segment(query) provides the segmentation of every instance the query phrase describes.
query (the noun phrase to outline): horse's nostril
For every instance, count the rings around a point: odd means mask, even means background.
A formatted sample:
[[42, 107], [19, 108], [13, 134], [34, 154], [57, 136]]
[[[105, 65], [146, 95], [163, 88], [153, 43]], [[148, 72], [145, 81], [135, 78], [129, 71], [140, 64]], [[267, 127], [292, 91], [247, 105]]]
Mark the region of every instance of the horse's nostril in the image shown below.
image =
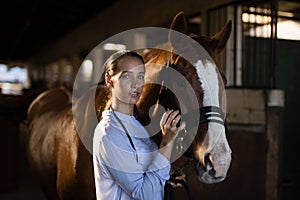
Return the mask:
[[215, 169], [213, 168], [208, 171], [208, 172], [210, 176], [215, 177], [216, 173]]
[[211, 177], [215, 177], [216, 173], [216, 171], [213, 166], [212, 161], [210, 159], [210, 154], [208, 154], [210, 153], [206, 154], [204, 158], [205, 164], [205, 169]]
[[209, 153], [205, 155], [204, 160], [204, 165], [206, 169], [207, 170], [208, 170], [212, 167], [212, 163], [210, 159], [210, 154]]

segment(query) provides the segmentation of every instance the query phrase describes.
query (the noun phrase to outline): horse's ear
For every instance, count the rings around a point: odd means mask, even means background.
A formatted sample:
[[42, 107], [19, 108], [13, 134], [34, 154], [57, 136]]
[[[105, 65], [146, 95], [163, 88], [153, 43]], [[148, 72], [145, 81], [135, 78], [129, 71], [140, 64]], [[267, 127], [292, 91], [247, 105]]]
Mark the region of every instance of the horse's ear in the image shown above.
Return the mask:
[[178, 42], [178, 35], [176, 38], [176, 33], [174, 36], [174, 32], [171, 30], [174, 30], [182, 33], [186, 35], [188, 34], [188, 27], [184, 13], [182, 11], [178, 13], [173, 19], [170, 26], [169, 36], [168, 36], [169, 41], [174, 49], [177, 49], [181, 44], [179, 40]]
[[212, 40], [215, 44], [215, 48], [214, 53], [216, 55], [220, 53], [225, 47], [228, 40], [230, 36], [232, 27], [232, 20], [231, 20], [226, 23], [226, 24], [220, 31], [213, 36], [212, 35]]
[[170, 26], [170, 29], [180, 32], [184, 34], [188, 34], [188, 28], [185, 16], [183, 12], [182, 11], [178, 13], [173, 19]]

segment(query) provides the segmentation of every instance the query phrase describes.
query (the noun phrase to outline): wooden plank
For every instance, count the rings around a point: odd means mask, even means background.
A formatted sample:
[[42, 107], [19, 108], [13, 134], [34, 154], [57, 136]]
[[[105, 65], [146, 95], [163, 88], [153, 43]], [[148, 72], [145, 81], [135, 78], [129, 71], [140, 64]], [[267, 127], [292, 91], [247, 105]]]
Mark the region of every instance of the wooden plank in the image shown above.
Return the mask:
[[278, 184], [279, 162], [279, 129], [280, 131], [279, 124], [280, 124], [279, 117], [280, 119], [281, 108], [277, 107], [268, 107], [267, 110], [267, 133], [268, 148], [266, 160], [266, 182], [265, 186], [266, 194], [265, 200], [277, 200], [278, 198]]
[[266, 182], [265, 187], [266, 193], [265, 200], [278, 200], [278, 187], [279, 181], [278, 177], [279, 171], [279, 147], [280, 121], [281, 113], [283, 112], [284, 102], [284, 91], [280, 90], [269, 90], [268, 93], [268, 103], [267, 101], [268, 106], [266, 111], [267, 115], [267, 130], [266, 134], [268, 143], [268, 148], [266, 160]]
[[266, 99], [264, 90], [241, 89], [226, 89], [227, 101], [227, 122], [229, 123], [246, 124], [265, 124], [266, 119], [265, 114], [265, 103]]

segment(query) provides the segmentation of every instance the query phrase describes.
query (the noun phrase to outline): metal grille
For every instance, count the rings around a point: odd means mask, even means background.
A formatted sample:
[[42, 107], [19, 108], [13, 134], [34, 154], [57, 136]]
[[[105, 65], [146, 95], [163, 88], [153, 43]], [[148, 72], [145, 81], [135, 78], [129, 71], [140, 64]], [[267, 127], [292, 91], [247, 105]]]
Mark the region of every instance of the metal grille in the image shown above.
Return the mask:
[[243, 86], [247, 87], [251, 87], [274, 88], [275, 86], [276, 49], [277, 29], [276, 25], [277, 23], [277, 2], [273, 1], [264, 1], [261, 3], [244, 3], [242, 6], [242, 67], [243, 74], [242, 77]]
[[253, 1], [243, 1], [218, 7], [208, 10], [208, 21], [207, 34], [210, 35], [217, 32], [230, 18], [233, 22], [233, 30], [226, 49], [218, 58], [218, 63], [225, 72], [228, 79], [228, 86], [238, 87], [267, 88], [274, 88], [276, 80], [275, 75], [276, 61], [277, 19], [277, 0]]

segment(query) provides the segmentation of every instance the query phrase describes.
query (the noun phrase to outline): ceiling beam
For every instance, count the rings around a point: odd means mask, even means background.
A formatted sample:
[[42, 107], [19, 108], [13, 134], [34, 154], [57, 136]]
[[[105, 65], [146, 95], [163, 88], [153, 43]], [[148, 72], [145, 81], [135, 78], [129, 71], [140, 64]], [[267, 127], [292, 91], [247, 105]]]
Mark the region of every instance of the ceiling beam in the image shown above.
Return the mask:
[[133, 0], [120, 0], [108, 7], [96, 16], [64, 36], [51, 45], [46, 47], [36, 55], [30, 59], [30, 63], [39, 64], [44, 64], [63, 58], [67, 58], [76, 55], [81, 55], [86, 54], [92, 50], [93, 48], [104, 40], [120, 32], [139, 27], [159, 26], [171, 22], [171, 20], [178, 12], [183, 11], [186, 16], [192, 15], [199, 12], [205, 8], [216, 5], [221, 5], [226, 3], [233, 2], [233, 0], [212, 0], [208, 1], [192, 0], [153, 0], [149, 1]]

